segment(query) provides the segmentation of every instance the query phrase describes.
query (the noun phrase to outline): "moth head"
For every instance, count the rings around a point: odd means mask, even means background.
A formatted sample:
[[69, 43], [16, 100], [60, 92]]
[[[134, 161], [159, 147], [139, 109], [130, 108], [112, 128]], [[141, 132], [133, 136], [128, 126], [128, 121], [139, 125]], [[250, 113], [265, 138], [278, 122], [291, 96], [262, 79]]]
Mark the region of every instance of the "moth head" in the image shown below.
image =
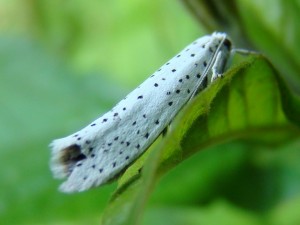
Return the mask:
[[226, 37], [223, 42], [223, 44], [229, 51], [231, 48], [232, 44], [229, 38], [227, 37]]
[[232, 43], [229, 37], [226, 33], [219, 32], [215, 32], [211, 35], [214, 37], [218, 40], [219, 40], [220, 44], [225, 46], [228, 50], [230, 50], [232, 46]]

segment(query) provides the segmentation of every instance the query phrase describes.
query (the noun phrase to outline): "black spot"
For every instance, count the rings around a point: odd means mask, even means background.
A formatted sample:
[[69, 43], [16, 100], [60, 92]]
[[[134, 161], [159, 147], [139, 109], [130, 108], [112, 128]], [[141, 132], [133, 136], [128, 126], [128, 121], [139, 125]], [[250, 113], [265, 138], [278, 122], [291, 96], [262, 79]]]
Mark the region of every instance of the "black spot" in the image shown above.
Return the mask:
[[192, 57], [193, 57], [196, 55], [194, 54], [189, 55]]
[[164, 78], [162, 78], [162, 80], [167, 80]]
[[181, 56], [180, 54], [176, 56], [177, 58]]
[[91, 123], [91, 126], [95, 126], [96, 124], [97, 123], [93, 123], [92, 125]]
[[168, 104], [170, 107], [173, 103], [174, 102], [169, 102]]
[[180, 92], [180, 90], [176, 90], [176, 93], [179, 94]]
[[125, 160], [128, 160], [129, 158], [129, 156], [126, 156]]
[[118, 136], [113, 139], [116, 141], [120, 138]]
[[140, 147], [139, 143], [137, 146], [136, 144], [136, 148], [139, 149]]
[[141, 94], [140, 97], [139, 95], [137, 99], [142, 99], [143, 97]]
[[90, 147], [89, 149], [89, 153], [91, 153], [93, 151], [93, 147]]
[[189, 88], [187, 91], [188, 95], [190, 92]]
[[205, 67], [207, 66], [207, 62], [205, 60], [203, 63], [204, 68]]
[[149, 133], [146, 133], [145, 136], [145, 138], [148, 138], [149, 137]]
[[86, 180], [87, 178], [88, 177], [84, 177], [83, 180]]
[[101, 122], [105, 122], [109, 119], [104, 118], [106, 119], [102, 119], [104, 120]]
[[123, 152], [121, 151], [119, 152], [120, 156]]
[[99, 168], [99, 172], [102, 173], [103, 171], [102, 167], [100, 170]]
[[160, 71], [161, 71], [161, 67], [160, 69], [157, 70]]
[[186, 75], [186, 79], [189, 79], [191, 77], [188, 75]]
[[124, 144], [124, 141], [121, 141], [120, 144]]
[[170, 95], [171, 93], [172, 92], [167, 92], [167, 95]]
[[149, 77], [154, 77], [155, 75], [154, 74]]
[[118, 116], [118, 113], [115, 113], [114, 116]]
[[203, 47], [201, 48], [205, 48], [205, 44], [201, 46]]
[[169, 63], [169, 62], [165, 64], [167, 65], [171, 64]]
[[93, 170], [95, 167], [95, 165], [92, 165]]
[[74, 137], [78, 137], [79, 134], [75, 134]]
[[113, 168], [116, 166], [116, 162], [115, 162], [112, 164]]
[[113, 144], [111, 143], [106, 144], [109, 146], [110, 146]]
[[132, 125], [136, 125], [136, 121], [135, 120], [132, 124]]
[[198, 78], [202, 77], [201, 76], [199, 72], [196, 76]]
[[181, 83], [183, 80], [181, 79], [177, 80]]
[[176, 69], [172, 69], [172, 72], [176, 72]]
[[75, 166], [79, 167], [83, 164], [81, 163], [79, 163]]
[[191, 49], [187, 48], [185, 51], [189, 51]]
[[105, 153], [110, 152], [108, 151], [110, 150], [106, 149], [102, 151], [104, 152], [102, 153]]
[[91, 154], [91, 157], [94, 158], [95, 156], [95, 154]]
[[77, 140], [81, 140], [81, 137], [78, 137]]
[[158, 87], [158, 84], [156, 83], [153, 85], [156, 87]]
[[126, 107], [124, 107], [123, 110], [124, 112], [126, 109]]
[[87, 141], [84, 143], [89, 144], [92, 142], [90, 140], [85, 140]]
[[140, 130], [138, 130], [137, 133], [138, 135], [140, 132]]
[[143, 118], [146, 118], [146, 114], [143, 114]]
[[198, 63], [193, 64], [195, 65], [196, 68], [198, 65]]
[[129, 146], [130, 144], [130, 142], [126, 142], [126, 145]]
[[156, 124], [158, 125], [159, 124], [159, 120], [156, 120], [155, 123]]
[[212, 52], [213, 52], [213, 50], [210, 46], [209, 48], [209, 51]]

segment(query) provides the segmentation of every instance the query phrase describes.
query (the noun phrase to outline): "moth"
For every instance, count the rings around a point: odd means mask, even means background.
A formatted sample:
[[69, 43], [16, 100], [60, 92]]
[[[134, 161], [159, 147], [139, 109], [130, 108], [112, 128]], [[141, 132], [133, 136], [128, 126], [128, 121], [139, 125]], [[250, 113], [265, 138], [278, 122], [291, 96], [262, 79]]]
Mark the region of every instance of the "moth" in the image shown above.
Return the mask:
[[65, 182], [59, 187], [62, 192], [80, 192], [106, 183], [113, 179], [125, 169], [145, 151], [165, 129], [179, 112], [196, 94], [204, 89], [217, 78], [222, 76], [232, 51], [231, 41], [225, 33], [215, 32], [210, 35], [203, 36], [189, 45], [155, 72], [147, 79], [109, 111], [81, 130], [64, 138], [55, 140], [50, 144], [52, 151], [50, 166], [55, 178], [66, 178]]

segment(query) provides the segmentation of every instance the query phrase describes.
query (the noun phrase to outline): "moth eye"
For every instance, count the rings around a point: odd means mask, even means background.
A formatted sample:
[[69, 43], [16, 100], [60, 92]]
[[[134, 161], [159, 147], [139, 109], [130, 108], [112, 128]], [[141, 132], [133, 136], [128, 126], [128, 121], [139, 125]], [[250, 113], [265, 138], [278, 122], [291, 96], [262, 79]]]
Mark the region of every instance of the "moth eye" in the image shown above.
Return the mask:
[[223, 43], [225, 44], [223, 45], [227, 47], [227, 49], [229, 49], [231, 48], [231, 41], [230, 40], [226, 38]]

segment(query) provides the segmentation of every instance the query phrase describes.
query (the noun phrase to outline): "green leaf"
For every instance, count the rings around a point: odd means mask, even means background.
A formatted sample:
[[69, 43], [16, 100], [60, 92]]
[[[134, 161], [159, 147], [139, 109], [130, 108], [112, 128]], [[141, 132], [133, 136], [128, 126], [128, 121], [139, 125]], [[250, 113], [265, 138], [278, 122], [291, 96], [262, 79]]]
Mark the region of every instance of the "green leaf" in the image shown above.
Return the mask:
[[208, 207], [204, 208], [197, 207], [193, 206], [174, 207], [158, 207], [155, 209], [150, 209], [146, 214], [142, 225], [164, 225], [168, 224], [177, 225], [187, 225], [211, 224], [234, 225], [238, 224], [247, 225], [262, 225], [265, 223], [262, 223], [258, 216], [250, 212], [245, 211], [231, 205], [226, 202], [222, 201], [218, 201]]
[[300, 198], [298, 195], [298, 197], [290, 199], [287, 201], [279, 205], [273, 210], [271, 212], [269, 215], [269, 219], [272, 225], [296, 225], [300, 223], [299, 211], [300, 203]]
[[266, 54], [273, 64], [281, 73], [284, 78], [288, 81], [289, 85], [299, 92], [300, 88], [300, 78], [299, 74], [300, 68], [300, 47], [299, 43], [300, 35], [299, 25], [300, 15], [299, 16], [300, 6], [299, 1], [292, 0], [288, 1], [275, 0], [273, 1], [247, 0], [238, 0], [237, 5], [239, 9], [241, 19], [243, 22], [243, 29], [253, 44], [262, 52]]
[[[234, 65], [225, 75], [223, 79], [219, 79], [189, 103], [177, 117], [172, 125], [169, 133], [164, 139], [150, 148], [144, 156], [131, 166], [120, 180], [119, 187], [107, 208], [104, 215], [103, 224], [107, 225], [112, 224], [139, 224], [147, 201], [154, 187], [161, 176], [195, 153], [214, 145], [220, 144], [236, 139], [275, 146], [286, 142], [299, 136], [299, 129], [291, 124], [286, 118], [282, 110], [280, 90], [278, 83], [278, 74], [264, 57], [254, 55]], [[146, 161], [141, 175], [137, 172]]]

